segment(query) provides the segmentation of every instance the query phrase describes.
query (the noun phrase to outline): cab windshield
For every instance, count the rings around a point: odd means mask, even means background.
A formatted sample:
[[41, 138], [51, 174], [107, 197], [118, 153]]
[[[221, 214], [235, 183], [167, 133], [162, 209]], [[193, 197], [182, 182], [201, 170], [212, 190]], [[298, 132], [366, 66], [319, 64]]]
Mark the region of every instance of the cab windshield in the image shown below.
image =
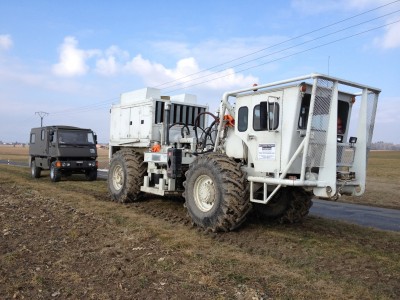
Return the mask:
[[[338, 114], [337, 118], [338, 122], [338, 134], [344, 134], [347, 129], [348, 118], [350, 107], [349, 102], [340, 100], [338, 102]], [[298, 123], [298, 128], [303, 130], [307, 129], [307, 125], [310, 106], [311, 94], [304, 94], [301, 105], [299, 118]], [[313, 127], [317, 130], [321, 130], [328, 127], [329, 115], [324, 111], [320, 112], [319, 113], [317, 109], [314, 113], [314, 120]]]
[[86, 132], [69, 130], [65, 130], [63, 131], [59, 131], [58, 134], [58, 140], [59, 144], [64, 144], [83, 145], [94, 145], [94, 137], [92, 132]]

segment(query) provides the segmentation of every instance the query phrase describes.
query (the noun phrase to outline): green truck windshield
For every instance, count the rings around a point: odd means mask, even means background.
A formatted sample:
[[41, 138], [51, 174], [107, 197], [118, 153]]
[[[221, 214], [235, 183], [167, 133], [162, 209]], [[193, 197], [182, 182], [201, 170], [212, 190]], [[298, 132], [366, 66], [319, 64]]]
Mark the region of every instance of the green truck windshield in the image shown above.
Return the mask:
[[69, 131], [65, 130], [66, 131], [58, 131], [58, 140], [59, 144], [69, 144], [88, 145], [92, 145], [94, 144], [94, 140], [93, 133], [91, 132], [74, 131], [70, 130]]

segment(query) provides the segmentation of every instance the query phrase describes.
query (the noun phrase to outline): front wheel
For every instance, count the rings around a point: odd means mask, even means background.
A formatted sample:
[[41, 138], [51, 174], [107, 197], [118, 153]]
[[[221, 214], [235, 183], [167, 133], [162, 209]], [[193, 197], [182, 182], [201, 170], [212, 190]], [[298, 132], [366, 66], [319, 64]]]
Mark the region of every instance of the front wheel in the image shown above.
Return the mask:
[[55, 162], [53, 162], [52, 164], [51, 162], [50, 173], [50, 177], [52, 182], [57, 182], [61, 180], [61, 173], [59, 169], [55, 166]]
[[40, 178], [41, 174], [41, 168], [36, 166], [36, 162], [34, 159], [31, 163], [31, 172], [32, 178]]
[[112, 200], [114, 201], [123, 203], [138, 200], [142, 193], [139, 188], [143, 185], [144, 176], [147, 170], [146, 165], [144, 162], [143, 155], [128, 149], [124, 149], [115, 153], [112, 157], [108, 174], [108, 187]]
[[240, 168], [240, 164], [223, 154], [211, 153], [199, 157], [191, 164], [186, 174], [185, 189], [184, 195], [185, 199], [185, 203], [188, 213], [194, 224], [208, 231], [228, 231], [233, 230], [240, 226], [245, 220], [247, 215], [251, 208], [249, 200], [248, 184], [245, 179], [245, 175]]

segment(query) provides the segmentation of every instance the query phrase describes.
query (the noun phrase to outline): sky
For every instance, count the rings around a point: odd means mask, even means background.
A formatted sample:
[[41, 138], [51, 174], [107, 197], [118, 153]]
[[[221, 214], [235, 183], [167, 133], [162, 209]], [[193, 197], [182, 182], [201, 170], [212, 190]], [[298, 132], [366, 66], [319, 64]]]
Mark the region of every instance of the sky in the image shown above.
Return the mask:
[[197, 95], [197, 102], [209, 105], [211, 111], [215, 111], [224, 92], [251, 86], [318, 72], [376, 87], [382, 90], [379, 100], [373, 140], [400, 144], [399, 122], [400, 110], [400, 19], [400, 1], [362, 0], [308, 0], [274, 1], [253, 0], [155, 1], [61, 1], [4, 1], [0, 2], [0, 142], [28, 142], [30, 128], [40, 126], [41, 119], [37, 112], [47, 112], [42, 121], [44, 125], [68, 125], [94, 129], [101, 143], [108, 143], [110, 106], [118, 102], [121, 93], [148, 87], [160, 88], [163, 95], [173, 95], [188, 93]]

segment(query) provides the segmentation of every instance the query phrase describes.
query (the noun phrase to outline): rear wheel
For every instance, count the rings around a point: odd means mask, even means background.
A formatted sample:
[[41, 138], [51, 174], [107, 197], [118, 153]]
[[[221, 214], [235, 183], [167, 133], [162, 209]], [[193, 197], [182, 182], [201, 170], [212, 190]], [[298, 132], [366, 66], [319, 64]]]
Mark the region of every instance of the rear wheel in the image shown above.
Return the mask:
[[124, 203], [138, 200], [142, 193], [139, 188], [143, 185], [143, 180], [147, 169], [141, 154], [128, 149], [124, 149], [115, 153], [112, 157], [108, 174], [108, 188], [113, 201]]
[[36, 166], [36, 162], [34, 159], [31, 164], [31, 172], [32, 178], [40, 178], [41, 174], [41, 168]]
[[286, 187], [280, 189], [276, 195], [272, 198], [268, 204], [263, 204], [257, 203], [253, 204], [255, 212], [265, 218], [278, 221], [280, 223], [296, 223], [301, 221], [308, 215], [310, 207], [312, 206], [312, 194], [308, 192], [301, 188], [293, 187]]
[[56, 182], [60, 181], [61, 179], [61, 173], [59, 169], [55, 166], [55, 162], [51, 163], [50, 171], [50, 175], [51, 181]]
[[245, 179], [245, 175], [240, 168], [240, 164], [223, 154], [211, 153], [199, 157], [191, 164], [186, 174], [185, 189], [184, 195], [185, 199], [185, 203], [188, 213], [194, 224], [198, 225], [208, 231], [228, 231], [233, 230], [240, 226], [245, 220], [247, 215], [251, 208], [249, 200], [248, 186]]

